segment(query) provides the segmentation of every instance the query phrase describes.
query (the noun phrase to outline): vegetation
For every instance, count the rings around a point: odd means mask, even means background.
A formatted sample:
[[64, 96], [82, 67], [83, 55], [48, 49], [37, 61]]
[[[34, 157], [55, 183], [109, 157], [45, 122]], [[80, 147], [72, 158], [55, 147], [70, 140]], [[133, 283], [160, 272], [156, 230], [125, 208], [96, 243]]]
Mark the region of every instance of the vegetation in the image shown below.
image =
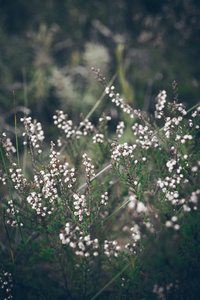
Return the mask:
[[[154, 116], [132, 108], [116, 93], [113, 85], [108, 85], [98, 69], [92, 69], [96, 77], [103, 85], [105, 93], [126, 117], [116, 127], [116, 132], [109, 130], [110, 116], [103, 113], [96, 126], [85, 117], [76, 126], [63, 111], [57, 110], [52, 119], [58, 130], [57, 139], [50, 142], [50, 150], [43, 146], [44, 134], [41, 123], [28, 117], [20, 118], [26, 130], [23, 134], [24, 155], [28, 155], [22, 167], [18, 152], [21, 140], [16, 134], [16, 148], [3, 132], [1, 139], [1, 181], [7, 190], [1, 204], [1, 213], [2, 217], [1, 228], [5, 234], [1, 244], [1, 261], [3, 262], [1, 271], [2, 299], [70, 299], [154, 299], [197, 299], [199, 292], [200, 256], [199, 245], [199, 202], [200, 192], [198, 185], [200, 166], [199, 138], [200, 110], [199, 103], [187, 111], [182, 103], [178, 102], [177, 83], [173, 82], [174, 99], [168, 103], [165, 90], [160, 92], [156, 100]], [[131, 126], [132, 135], [129, 135], [130, 142], [123, 141], [125, 126]], [[32, 171], [27, 174], [28, 162], [32, 164]]]
[[0, 299], [53, 299], [57, 300], [66, 299], [199, 299], [200, 263], [199, 181], [200, 159], [199, 145], [200, 107], [199, 98], [200, 10], [199, 1], [193, 0], [133, 0], [44, 1], [0, 0], [0, 191]]

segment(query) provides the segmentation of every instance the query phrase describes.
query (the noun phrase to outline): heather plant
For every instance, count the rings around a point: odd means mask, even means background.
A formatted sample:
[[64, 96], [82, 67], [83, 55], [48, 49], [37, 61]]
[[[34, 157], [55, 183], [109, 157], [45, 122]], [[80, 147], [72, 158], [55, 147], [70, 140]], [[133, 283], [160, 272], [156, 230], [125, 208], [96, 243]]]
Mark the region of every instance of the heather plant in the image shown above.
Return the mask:
[[[103, 111], [96, 125], [92, 124], [89, 119], [95, 108], [85, 117], [81, 114], [76, 125], [63, 110], [57, 110], [52, 120], [58, 131], [47, 150], [44, 146], [45, 135], [41, 123], [26, 116], [20, 119], [25, 129], [22, 135], [23, 142], [16, 132], [16, 148], [4, 132], [1, 137], [1, 168], [0, 179], [2, 184], [1, 209], [1, 229], [4, 234], [1, 243], [1, 293], [3, 299], [169, 299], [197, 299], [199, 291], [200, 258], [199, 239], [200, 241], [199, 203], [200, 191], [199, 187], [200, 155], [199, 147], [200, 105], [198, 104], [188, 110], [179, 102], [177, 84], [173, 82], [174, 99], [170, 102], [165, 91], [160, 91], [156, 99], [154, 115], [149, 115], [142, 111], [134, 109], [121, 98], [112, 84], [107, 84], [99, 69], [93, 69], [96, 78], [103, 85], [104, 93], [95, 107], [107, 96], [126, 116], [116, 125], [115, 132], [109, 129], [113, 119]], [[29, 154], [26, 164], [21, 167], [18, 144], [23, 143]], [[126, 143], [125, 126], [131, 126], [132, 134]], [[32, 167], [29, 173], [26, 166], [31, 161]]]

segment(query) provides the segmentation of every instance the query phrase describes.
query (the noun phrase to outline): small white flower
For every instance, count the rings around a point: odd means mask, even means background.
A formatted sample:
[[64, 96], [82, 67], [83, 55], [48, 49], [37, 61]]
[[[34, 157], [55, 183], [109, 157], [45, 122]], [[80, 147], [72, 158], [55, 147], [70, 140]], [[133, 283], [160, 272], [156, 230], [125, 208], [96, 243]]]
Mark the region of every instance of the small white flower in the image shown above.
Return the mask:
[[165, 223], [166, 227], [171, 227], [172, 226], [172, 222], [170, 221], [166, 221], [166, 225]]
[[198, 166], [193, 166], [191, 169], [192, 172], [197, 172], [198, 170]]

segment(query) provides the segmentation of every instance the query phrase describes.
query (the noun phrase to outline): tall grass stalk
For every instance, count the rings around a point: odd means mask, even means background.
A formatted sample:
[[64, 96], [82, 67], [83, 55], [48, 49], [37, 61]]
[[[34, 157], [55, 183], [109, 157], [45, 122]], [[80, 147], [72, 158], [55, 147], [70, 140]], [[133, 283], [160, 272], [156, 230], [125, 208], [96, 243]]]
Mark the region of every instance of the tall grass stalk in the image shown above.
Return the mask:
[[90, 299], [93, 300], [95, 299], [102, 294], [104, 290], [108, 288], [123, 272], [133, 263], [131, 262], [127, 264], [126, 264], [123, 269], [114, 276], [97, 294], [95, 294], [95, 296]]
[[14, 114], [15, 126], [15, 130], [16, 146], [17, 156], [18, 166], [20, 169], [20, 163], [19, 152], [18, 141], [17, 126], [16, 110], [16, 104], [15, 97], [15, 93], [13, 90], [14, 109]]

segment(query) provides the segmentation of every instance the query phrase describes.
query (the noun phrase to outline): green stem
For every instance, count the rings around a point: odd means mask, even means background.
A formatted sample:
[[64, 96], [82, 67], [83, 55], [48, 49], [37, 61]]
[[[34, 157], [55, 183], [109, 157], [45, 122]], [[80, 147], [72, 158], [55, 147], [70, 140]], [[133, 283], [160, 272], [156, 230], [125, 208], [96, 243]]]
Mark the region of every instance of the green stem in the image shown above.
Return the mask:
[[11, 255], [12, 261], [14, 266], [14, 257], [12, 247], [10, 238], [8, 230], [6, 226], [5, 217], [6, 213], [5, 215], [5, 208], [4, 211], [4, 225], [6, 232], [6, 233], [9, 243]]
[[13, 91], [14, 108], [14, 112], [15, 124], [15, 130], [16, 144], [17, 156], [18, 166], [20, 169], [19, 151], [18, 146], [18, 141], [17, 130], [17, 126], [16, 113], [16, 109], [15, 96], [15, 92]]
[[[112, 167], [112, 165], [110, 164], [108, 165], [102, 170], [93, 177], [91, 178], [90, 182], [94, 180], [95, 178], [99, 176], [103, 173], [108, 169]], [[79, 191], [86, 186], [87, 186], [87, 183], [85, 183], [77, 189], [77, 193]]]
[[116, 210], [104, 220], [103, 221], [97, 228], [94, 232], [93, 235], [95, 234], [97, 230], [101, 227], [102, 223], [109, 219], [111, 217], [116, 213], [127, 204], [131, 201], [129, 200], [127, 201]]
[[187, 113], [188, 113], [195, 108], [200, 105], [200, 102], [198, 103], [188, 110], [187, 109]]
[[[89, 119], [93, 113], [99, 105], [105, 96], [106, 95], [105, 91], [104, 91], [101, 96], [93, 107], [87, 115], [85, 119]], [[116, 78], [118, 74], [119, 71], [117, 71], [113, 76], [108, 85], [109, 86], [111, 86]], [[79, 127], [78, 129], [80, 129]]]
[[[24, 67], [22, 70], [23, 79], [24, 91], [24, 105], [27, 109], [28, 108], [28, 104], [27, 89], [26, 71], [26, 70]], [[28, 151], [27, 153], [27, 144], [25, 147], [24, 145], [23, 161], [23, 174], [25, 174], [26, 169], [27, 155]], [[27, 143], [27, 136], [26, 134], [25, 140]], [[27, 116], [26, 112], [25, 115], [26, 116]]]
[[109, 281], [96, 295], [95, 293], [95, 296], [90, 299], [93, 300], [97, 298], [106, 288], [120, 276], [132, 263], [131, 261], [130, 263], [125, 266], [122, 270]]

